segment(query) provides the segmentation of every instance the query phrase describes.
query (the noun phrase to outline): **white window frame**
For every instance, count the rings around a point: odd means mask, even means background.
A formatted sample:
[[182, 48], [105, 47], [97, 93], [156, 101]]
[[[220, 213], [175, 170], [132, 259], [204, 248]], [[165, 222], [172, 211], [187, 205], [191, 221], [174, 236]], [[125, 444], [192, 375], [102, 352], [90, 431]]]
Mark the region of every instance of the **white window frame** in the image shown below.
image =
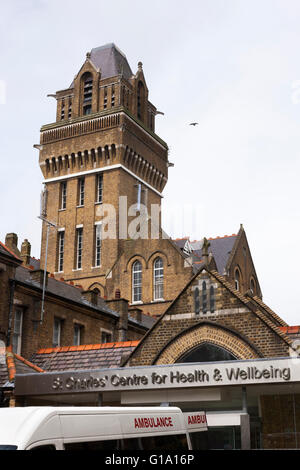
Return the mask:
[[102, 223], [96, 223], [95, 226], [94, 231], [95, 241], [94, 250], [95, 248], [94, 255], [94, 267], [99, 267], [101, 266], [102, 256]]
[[[133, 263], [132, 268], [132, 303], [141, 303], [142, 301], [142, 263], [138, 260], [137, 260]], [[139, 270], [135, 270], [135, 266], [139, 265], [137, 264], [141, 265]], [[138, 275], [138, 279], [137, 277], [136, 275]]]
[[78, 207], [82, 207], [84, 206], [85, 194], [85, 179], [84, 177], [80, 177], [78, 181]]
[[[153, 297], [154, 301], [163, 300], [164, 300], [164, 265], [163, 260], [161, 257], [157, 257], [154, 261], [153, 266]], [[161, 266], [157, 267], [156, 264], [159, 260], [161, 262]]]
[[64, 210], [66, 209], [67, 197], [67, 182], [65, 181], [64, 180], [61, 184], [60, 191], [60, 210]]
[[65, 235], [65, 231], [64, 229], [58, 231], [58, 264], [57, 269], [58, 267], [58, 272], [63, 272], [64, 264], [64, 253]]
[[83, 228], [81, 225], [80, 227], [76, 227], [76, 270], [80, 270], [82, 269], [82, 265], [83, 245]]
[[98, 204], [102, 204], [103, 200], [103, 173], [98, 173], [97, 176], [96, 193], [96, 203]]
[[19, 307], [15, 307], [14, 319], [14, 323], [12, 339], [13, 352], [20, 355], [21, 353], [22, 338], [23, 318], [23, 311], [24, 310]]

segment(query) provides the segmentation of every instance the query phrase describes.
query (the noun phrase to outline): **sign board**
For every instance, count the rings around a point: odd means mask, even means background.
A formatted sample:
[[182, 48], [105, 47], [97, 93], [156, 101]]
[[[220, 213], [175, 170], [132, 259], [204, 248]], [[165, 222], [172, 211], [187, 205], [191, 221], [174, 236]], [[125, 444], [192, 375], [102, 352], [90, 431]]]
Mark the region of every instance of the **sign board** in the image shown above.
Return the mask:
[[236, 385], [267, 384], [300, 382], [300, 358], [267, 359], [247, 361], [234, 361], [207, 363], [174, 364], [170, 365], [108, 369], [103, 369], [29, 374], [16, 374], [15, 395], [32, 395], [93, 392], [147, 390], [158, 390], [176, 388], [186, 388]]
[[192, 432], [207, 431], [208, 428], [207, 425], [206, 413], [203, 411], [199, 411], [201, 412], [185, 412], [183, 413], [186, 427], [189, 432]]

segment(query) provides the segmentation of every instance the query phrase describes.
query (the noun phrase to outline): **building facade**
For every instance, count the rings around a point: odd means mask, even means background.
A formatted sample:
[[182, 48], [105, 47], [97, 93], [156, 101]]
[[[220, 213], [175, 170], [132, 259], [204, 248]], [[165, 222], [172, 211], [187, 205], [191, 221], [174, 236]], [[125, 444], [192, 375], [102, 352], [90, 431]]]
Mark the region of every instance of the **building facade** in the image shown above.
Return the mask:
[[[149, 94], [142, 66], [139, 61], [137, 73], [132, 72], [125, 55], [113, 43], [92, 49], [69, 88], [56, 92], [57, 110], [55, 123], [42, 126], [39, 148], [39, 161], [44, 180], [44, 190], [42, 198], [42, 215], [56, 226], [47, 239], [47, 224], [44, 220], [41, 249], [41, 263], [44, 264], [46, 249], [48, 254], [47, 268], [55, 277], [81, 284], [87, 290], [97, 290], [103, 298], [113, 299], [117, 289], [132, 306], [137, 306], [145, 313], [160, 317], [201, 263], [201, 248], [203, 240], [198, 242], [193, 254], [181, 249], [179, 244], [172, 240], [162, 231], [160, 214], [162, 193], [168, 178], [168, 169], [171, 164], [168, 159], [168, 146], [155, 132], [155, 117], [159, 112], [148, 99]], [[218, 255], [226, 259], [221, 274], [240, 283], [241, 289], [245, 291], [251, 287], [261, 294], [245, 233], [241, 230], [235, 238], [230, 250], [224, 245]]]

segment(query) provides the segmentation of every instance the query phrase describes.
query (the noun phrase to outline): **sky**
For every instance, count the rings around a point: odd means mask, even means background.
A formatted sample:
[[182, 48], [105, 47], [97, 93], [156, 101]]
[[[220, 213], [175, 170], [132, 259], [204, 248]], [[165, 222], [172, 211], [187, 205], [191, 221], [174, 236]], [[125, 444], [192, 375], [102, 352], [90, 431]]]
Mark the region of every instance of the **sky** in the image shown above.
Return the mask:
[[[142, 60], [150, 100], [163, 114], [156, 117], [156, 132], [169, 146], [169, 160], [175, 165], [169, 169], [169, 179], [163, 194], [163, 222], [165, 230], [173, 237], [190, 236], [190, 240], [235, 234], [243, 223], [265, 302], [290, 325], [300, 325], [300, 311], [297, 287], [299, 278], [300, 252], [298, 245], [300, 226], [299, 154], [300, 150], [300, 4], [298, 0], [162, 0], [140, 1], [64, 0], [0, 0], [1, 9], [0, 22], [0, 160], [0, 240], [4, 242], [6, 233], [14, 232], [18, 234], [20, 245], [25, 238], [31, 242], [33, 256], [40, 257], [41, 222], [38, 218], [43, 177], [38, 164], [38, 152], [32, 145], [38, 144], [40, 126], [55, 121], [56, 101], [46, 95], [68, 87], [92, 48], [113, 42], [124, 52], [134, 73]], [[198, 122], [198, 126], [190, 126], [189, 122]]]

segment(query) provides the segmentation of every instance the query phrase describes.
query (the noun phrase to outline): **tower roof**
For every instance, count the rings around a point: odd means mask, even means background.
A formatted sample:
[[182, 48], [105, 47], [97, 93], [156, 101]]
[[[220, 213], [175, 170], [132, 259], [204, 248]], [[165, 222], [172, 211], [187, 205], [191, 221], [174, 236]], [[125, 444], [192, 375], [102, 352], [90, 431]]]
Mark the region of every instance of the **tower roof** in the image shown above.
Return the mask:
[[105, 45], [92, 49], [90, 53], [90, 59], [96, 68], [100, 68], [101, 72], [101, 79], [112, 77], [118, 75], [122, 73], [125, 78], [129, 79], [133, 74], [129, 65], [126, 56], [114, 43], [110, 43]]

